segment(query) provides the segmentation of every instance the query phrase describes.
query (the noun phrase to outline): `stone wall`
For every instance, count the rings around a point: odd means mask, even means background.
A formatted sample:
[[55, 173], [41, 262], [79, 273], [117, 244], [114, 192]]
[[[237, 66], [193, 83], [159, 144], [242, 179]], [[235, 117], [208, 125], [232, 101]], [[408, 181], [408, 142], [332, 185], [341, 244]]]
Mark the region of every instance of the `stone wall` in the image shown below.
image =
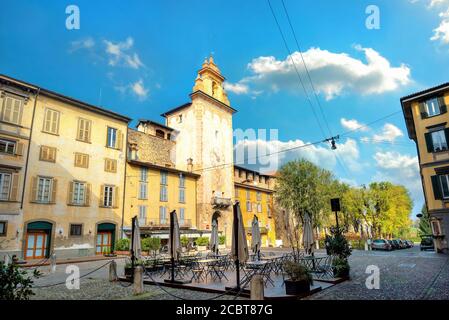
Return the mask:
[[137, 152], [137, 160], [151, 163], [163, 166], [170, 165], [168, 166], [174, 167], [175, 165], [173, 160], [175, 159], [175, 142], [170, 140], [165, 139], [131, 129], [128, 129], [128, 144], [137, 144], [138, 151]]

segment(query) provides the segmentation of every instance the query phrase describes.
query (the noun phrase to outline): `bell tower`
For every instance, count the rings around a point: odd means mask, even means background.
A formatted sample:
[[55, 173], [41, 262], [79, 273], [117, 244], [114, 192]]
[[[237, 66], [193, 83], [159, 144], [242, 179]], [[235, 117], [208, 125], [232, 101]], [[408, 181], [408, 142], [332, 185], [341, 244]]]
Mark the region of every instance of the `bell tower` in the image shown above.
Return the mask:
[[214, 62], [212, 55], [209, 60], [205, 59], [202, 65], [202, 68], [198, 71], [198, 75], [195, 81], [195, 84], [193, 88], [193, 92], [201, 91], [225, 104], [229, 106], [230, 104], [229, 100], [226, 93], [223, 88], [223, 83], [225, 79], [221, 74], [220, 70]]
[[211, 230], [212, 222], [218, 222], [218, 229], [222, 234], [226, 234], [227, 245], [231, 243], [232, 219], [232, 200], [234, 196], [233, 155], [233, 137], [232, 116], [237, 111], [230, 106], [230, 102], [223, 87], [224, 78], [212, 57], [204, 61], [201, 68], [198, 72], [190, 97], [192, 101], [162, 114], [166, 119], [166, 125], [176, 130], [176, 167], [182, 170], [189, 170], [200, 175], [197, 184], [197, 218], [194, 226], [201, 230]]

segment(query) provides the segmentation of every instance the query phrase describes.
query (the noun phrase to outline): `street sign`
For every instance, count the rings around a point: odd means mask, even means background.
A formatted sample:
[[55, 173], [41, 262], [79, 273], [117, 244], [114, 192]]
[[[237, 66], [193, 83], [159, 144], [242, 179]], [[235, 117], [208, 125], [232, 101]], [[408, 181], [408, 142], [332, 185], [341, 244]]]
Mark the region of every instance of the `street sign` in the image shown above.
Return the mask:
[[331, 200], [331, 205], [332, 211], [336, 212], [339, 211], [340, 211], [340, 199], [338, 198], [334, 198], [332, 199]]

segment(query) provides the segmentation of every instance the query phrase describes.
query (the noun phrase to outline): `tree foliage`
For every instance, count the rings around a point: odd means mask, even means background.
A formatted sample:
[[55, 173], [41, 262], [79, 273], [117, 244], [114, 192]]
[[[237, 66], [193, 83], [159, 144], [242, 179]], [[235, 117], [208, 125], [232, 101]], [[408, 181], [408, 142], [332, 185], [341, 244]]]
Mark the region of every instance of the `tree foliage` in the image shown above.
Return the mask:
[[32, 275], [28, 275], [27, 271], [20, 268], [17, 264], [13, 263], [7, 265], [3, 262], [0, 262], [0, 300], [28, 300], [34, 293], [32, 290], [32, 286], [34, 282], [32, 278], [33, 277], [37, 278], [41, 275], [38, 270], [34, 270]]
[[285, 229], [289, 241], [293, 247], [300, 248], [301, 228], [304, 216], [307, 212], [312, 219], [313, 227], [328, 228], [335, 225], [335, 214], [331, 212], [330, 203], [330, 198], [341, 198], [341, 209], [339, 216], [339, 222], [344, 232], [352, 231], [359, 234], [363, 237], [397, 237], [409, 230], [412, 223], [410, 216], [413, 206], [409, 191], [403, 186], [393, 184], [389, 182], [374, 182], [366, 186], [354, 187], [339, 181], [330, 171], [323, 169], [304, 159], [287, 162], [278, 172], [275, 199], [277, 204], [284, 212], [283, 216]]

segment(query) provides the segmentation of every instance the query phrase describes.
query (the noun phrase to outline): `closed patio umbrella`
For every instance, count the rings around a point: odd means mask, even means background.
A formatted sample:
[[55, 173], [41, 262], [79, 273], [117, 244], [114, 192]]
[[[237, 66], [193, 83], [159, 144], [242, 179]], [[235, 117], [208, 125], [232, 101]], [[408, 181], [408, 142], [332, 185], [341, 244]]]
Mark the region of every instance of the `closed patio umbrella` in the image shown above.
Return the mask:
[[180, 238], [180, 230], [178, 221], [176, 213], [176, 211], [170, 212], [171, 216], [172, 229], [169, 236], [169, 240], [168, 247], [171, 258], [173, 258], [177, 260], [182, 249]]
[[134, 253], [134, 257], [137, 259], [140, 259], [141, 257], [141, 245], [140, 230], [137, 217], [134, 217], [133, 220], [134, 227], [133, 229], [132, 240], [132, 244], [131, 248], [132, 252], [130, 253]]
[[[237, 222], [233, 224], [232, 247], [232, 252], [235, 260], [237, 259], [241, 262], [247, 262], [249, 255], [246, 234], [244, 226], [243, 219], [239, 203], [236, 203], [236, 210]], [[237, 249], [238, 255], [235, 254], [236, 250], [235, 247], [236, 243], [235, 242], [237, 236], [238, 238], [238, 247]], [[236, 230], [236, 225], [238, 226]]]
[[310, 217], [308, 213], [306, 213], [303, 220], [304, 221], [303, 226], [303, 242], [304, 248], [307, 254], [312, 254], [314, 249], [314, 238], [313, 234], [312, 223]]
[[218, 223], [216, 219], [213, 219], [212, 224], [211, 236], [210, 241], [210, 246], [211, 250], [214, 254], [218, 253]]
[[256, 215], [255, 214], [252, 223], [252, 231], [251, 246], [253, 253], [257, 255], [259, 259], [260, 258], [261, 238], [259, 223], [259, 221]]
[[236, 266], [236, 274], [237, 290], [240, 290], [240, 262], [247, 262], [249, 256], [246, 235], [244, 226], [242, 214], [240, 208], [238, 200], [233, 206], [233, 218], [232, 241], [232, 245], [231, 250]]

